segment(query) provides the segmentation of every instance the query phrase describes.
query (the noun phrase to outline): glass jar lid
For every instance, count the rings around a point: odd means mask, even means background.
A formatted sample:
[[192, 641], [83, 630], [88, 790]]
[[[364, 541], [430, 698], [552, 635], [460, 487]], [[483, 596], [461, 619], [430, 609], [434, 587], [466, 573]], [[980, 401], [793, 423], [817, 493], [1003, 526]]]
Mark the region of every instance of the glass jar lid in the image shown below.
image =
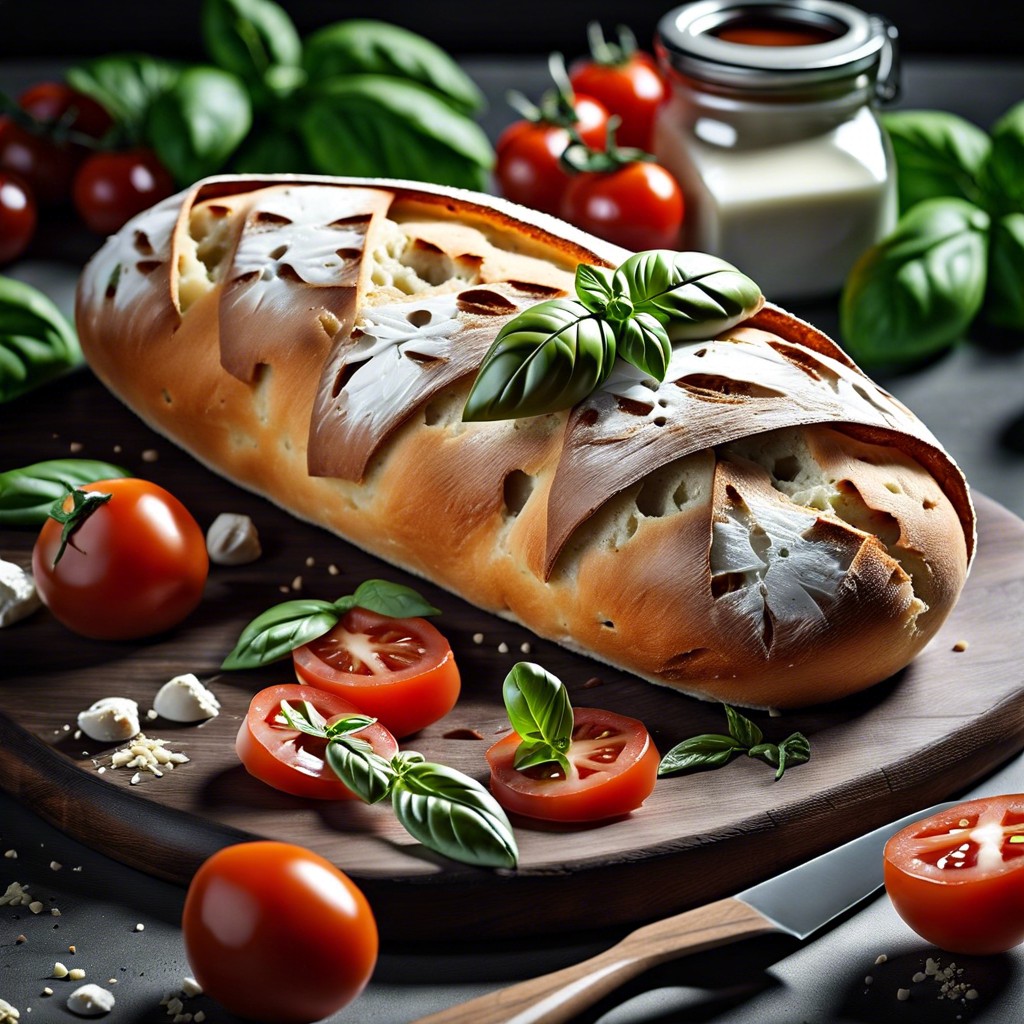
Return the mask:
[[837, 85], [844, 80], [877, 79], [877, 90], [882, 99], [894, 99], [896, 88], [895, 51], [896, 29], [885, 19], [836, 0], [698, 0], [670, 11], [658, 22], [657, 47], [662, 60], [676, 72], [688, 78], [729, 89], [791, 92]]

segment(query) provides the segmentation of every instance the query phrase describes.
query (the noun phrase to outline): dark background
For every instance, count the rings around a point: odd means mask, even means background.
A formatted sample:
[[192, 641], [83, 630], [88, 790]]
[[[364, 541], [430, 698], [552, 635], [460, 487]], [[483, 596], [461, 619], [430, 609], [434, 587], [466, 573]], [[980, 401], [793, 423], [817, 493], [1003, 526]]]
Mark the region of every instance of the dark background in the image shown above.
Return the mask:
[[[674, 6], [669, 0], [509, 0], [378, 0], [370, 5], [321, 0], [284, 0], [283, 5], [303, 35], [334, 21], [355, 17], [372, 17], [401, 25], [428, 37], [456, 55], [544, 53], [559, 49], [571, 57], [586, 51], [585, 23], [597, 19], [608, 31], [621, 22], [631, 27], [643, 45], [649, 45], [659, 18]], [[131, 50], [185, 58], [200, 57], [202, 49], [198, 31], [200, 0], [53, 2], [42, 0], [0, 0], [0, 58], [75, 56]], [[989, 54], [1024, 59], [1024, 20], [1018, 0], [974, 0], [970, 3], [954, 3], [949, 0], [863, 0], [857, 5], [870, 12], [885, 15], [897, 25], [906, 54], [967, 55]]]

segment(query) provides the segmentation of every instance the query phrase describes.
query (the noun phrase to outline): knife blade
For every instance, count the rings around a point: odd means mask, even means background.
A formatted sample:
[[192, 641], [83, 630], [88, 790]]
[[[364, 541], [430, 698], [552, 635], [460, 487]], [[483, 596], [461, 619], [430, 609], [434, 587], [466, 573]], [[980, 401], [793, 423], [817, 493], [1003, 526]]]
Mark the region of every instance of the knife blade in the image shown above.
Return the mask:
[[909, 824], [956, 804], [951, 800], [907, 815], [739, 893], [639, 928], [607, 950], [577, 964], [490, 993], [423, 1018], [413, 1024], [564, 1024], [630, 979], [658, 964], [686, 955], [766, 933], [782, 932], [803, 940], [876, 891], [883, 883], [883, 848], [890, 837]]

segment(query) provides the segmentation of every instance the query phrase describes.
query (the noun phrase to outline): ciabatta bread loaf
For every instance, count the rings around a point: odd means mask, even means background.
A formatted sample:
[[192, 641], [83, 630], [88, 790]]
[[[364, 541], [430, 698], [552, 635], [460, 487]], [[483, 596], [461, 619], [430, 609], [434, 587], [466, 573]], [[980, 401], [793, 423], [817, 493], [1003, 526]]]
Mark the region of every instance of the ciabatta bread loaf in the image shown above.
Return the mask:
[[465, 422], [461, 414], [477, 369], [502, 324], [542, 299], [572, 293], [576, 265], [616, 266], [629, 254], [554, 220], [490, 197], [403, 182], [271, 177], [210, 179], [142, 214], [107, 241], [85, 270], [78, 293], [77, 320], [84, 352], [98, 376], [150, 425], [229, 479], [484, 608], [644, 679], [703, 697], [750, 706], [792, 706], [832, 700], [881, 681], [907, 664], [932, 637], [957, 600], [972, 557], [975, 521], [964, 477], [921, 422], [869, 379], [825, 336], [771, 304], [719, 336], [676, 344], [664, 383], [622, 363], [596, 392], [566, 412], [490, 422]]

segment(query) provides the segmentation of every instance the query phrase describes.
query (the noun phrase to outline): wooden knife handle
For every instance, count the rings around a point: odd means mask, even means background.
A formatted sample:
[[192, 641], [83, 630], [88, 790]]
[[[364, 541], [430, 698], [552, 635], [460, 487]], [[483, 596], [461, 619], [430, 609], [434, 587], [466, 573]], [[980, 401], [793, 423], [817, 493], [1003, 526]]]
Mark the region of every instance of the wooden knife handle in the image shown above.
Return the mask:
[[609, 949], [578, 964], [501, 989], [421, 1019], [414, 1024], [562, 1024], [627, 981], [656, 964], [692, 953], [778, 930], [776, 925], [755, 910], [735, 898], [730, 897], [638, 929]]

